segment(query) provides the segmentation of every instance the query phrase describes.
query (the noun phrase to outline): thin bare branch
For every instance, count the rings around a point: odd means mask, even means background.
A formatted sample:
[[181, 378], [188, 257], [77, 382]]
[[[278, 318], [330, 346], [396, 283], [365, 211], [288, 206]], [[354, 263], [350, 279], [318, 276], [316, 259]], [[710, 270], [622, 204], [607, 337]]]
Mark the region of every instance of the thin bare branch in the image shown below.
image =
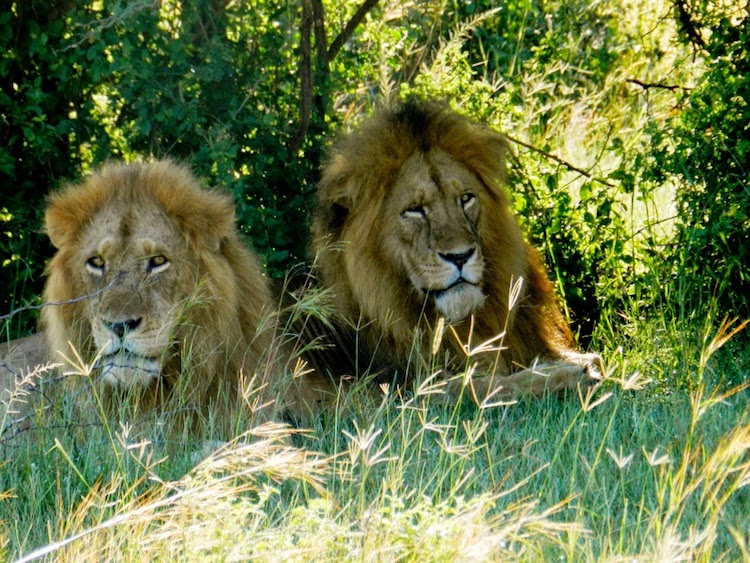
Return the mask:
[[553, 154], [549, 153], [530, 144], [506, 134], [505, 137], [509, 140], [517, 144], [544, 156], [549, 159], [554, 161], [570, 170], [609, 187], [615, 188], [616, 186], [606, 180], [593, 176], [588, 172], [576, 166]]
[[673, 92], [679, 90], [690, 91], [691, 88], [678, 85], [670, 85], [659, 83], [645, 83], [637, 79], [630, 78], [625, 81], [641, 87], [642, 89], [647, 90], [654, 88], [655, 89], [663, 89], [668, 90]]
[[50, 306], [59, 306], [71, 304], [94, 297], [105, 291], [114, 285], [119, 280], [119, 276], [115, 276], [107, 285], [90, 294], [89, 294], [63, 301], [50, 301], [36, 305], [27, 305], [14, 310], [4, 315], [0, 315], [0, 321], [5, 320], [14, 316], [19, 313], [28, 311], [37, 310]]
[[347, 23], [344, 28], [332, 42], [327, 53], [327, 62], [331, 62], [336, 57], [338, 53], [354, 32], [359, 24], [363, 21], [366, 15], [378, 4], [378, 0], [366, 0]]

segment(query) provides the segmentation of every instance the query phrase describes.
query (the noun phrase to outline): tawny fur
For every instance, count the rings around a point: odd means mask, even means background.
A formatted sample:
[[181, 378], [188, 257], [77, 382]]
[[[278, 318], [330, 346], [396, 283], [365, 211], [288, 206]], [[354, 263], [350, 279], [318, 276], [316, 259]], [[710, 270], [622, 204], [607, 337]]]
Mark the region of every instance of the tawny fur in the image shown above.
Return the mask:
[[[267, 358], [272, 336], [259, 330], [263, 318], [274, 305], [259, 261], [237, 234], [232, 197], [221, 192], [203, 189], [187, 167], [168, 160], [141, 164], [107, 164], [77, 184], [69, 185], [49, 197], [45, 215], [45, 229], [57, 251], [45, 270], [48, 276], [42, 301], [61, 304], [43, 308], [41, 322], [53, 361], [60, 361], [62, 354], [73, 357], [68, 342], [90, 363], [101, 349], [92, 336], [94, 326], [105, 328], [115, 320], [136, 323], [131, 317], [141, 319], [132, 332], [150, 330], [145, 342], [165, 341], [164, 349], [147, 362], [159, 365], [159, 375], [138, 385], [103, 380], [101, 387], [106, 397], [137, 388], [143, 409], [164, 406], [169, 399], [182, 408], [204, 410], [214, 403], [219, 419], [228, 413], [227, 405], [236, 399], [241, 373], [250, 378]], [[107, 263], [100, 271], [86, 263], [100, 256]], [[147, 269], [154, 254], [160, 259], [152, 273]], [[169, 260], [169, 269], [160, 272], [162, 255]]]
[[[434, 302], [411, 281], [417, 277], [402, 257], [416, 253], [419, 237], [451, 245], [453, 231], [466, 242], [473, 232], [478, 253], [483, 255], [482, 291], [485, 300], [474, 299], [472, 346], [505, 333], [501, 341], [505, 351], [472, 357], [486, 374], [504, 376], [494, 388], [485, 386], [486, 392], [502, 390], [503, 396], [526, 392], [534, 394], [575, 386], [577, 382], [597, 377], [598, 356], [578, 353], [545, 270], [536, 251], [525, 242], [504, 190], [507, 143], [502, 135], [450, 111], [440, 103], [411, 101], [377, 113], [359, 128], [335, 142], [318, 188], [318, 202], [312, 226], [312, 248], [317, 260], [321, 284], [332, 291], [339, 326], [365, 326], [359, 337], [366, 340], [376, 356], [374, 361], [405, 373], [412, 358], [415, 335], [421, 334], [422, 360], [431, 364], [432, 328], [441, 314]], [[455, 178], [463, 178], [470, 184], [474, 218], [466, 221], [464, 215], [451, 216], [449, 220], [433, 219], [427, 235], [415, 229], [413, 238], [393, 235], [407, 222], [421, 220], [419, 198], [407, 192], [463, 193]], [[466, 357], [450, 333], [443, 338], [442, 348], [450, 356], [447, 367], [467, 365]], [[468, 340], [471, 314], [451, 321], [462, 341]], [[511, 283], [523, 279], [521, 292], [513, 307], [508, 307]], [[435, 208], [448, 209], [455, 204], [437, 199]], [[438, 251], [424, 242], [423, 255]], [[334, 361], [325, 367], [335, 374], [338, 369]], [[410, 209], [407, 197], [416, 198]]]

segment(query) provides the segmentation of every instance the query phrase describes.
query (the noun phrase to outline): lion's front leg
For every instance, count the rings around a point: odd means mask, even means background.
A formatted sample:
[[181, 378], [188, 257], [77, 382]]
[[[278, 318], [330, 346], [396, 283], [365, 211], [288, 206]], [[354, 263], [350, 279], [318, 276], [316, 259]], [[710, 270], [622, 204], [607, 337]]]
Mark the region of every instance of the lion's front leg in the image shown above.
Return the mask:
[[501, 375], [486, 377], [472, 377], [467, 380], [459, 379], [448, 382], [447, 391], [450, 396], [456, 397], [469, 386], [473, 399], [479, 404], [489, 404], [516, 399], [525, 396], [541, 397], [547, 393], [557, 394], [569, 389], [594, 385], [602, 380], [603, 365], [602, 358], [596, 354], [583, 354], [571, 352], [563, 359], [540, 362], [507, 375]]
[[518, 393], [522, 395], [527, 394], [539, 397], [546, 393], [557, 394], [569, 389], [575, 389], [580, 386], [587, 387], [595, 384], [601, 381], [603, 368], [601, 357], [595, 354], [584, 354], [572, 353], [564, 359], [545, 362], [536, 364], [528, 368], [515, 372], [508, 376], [506, 380], [501, 379], [495, 384], [501, 386], [508, 385]]

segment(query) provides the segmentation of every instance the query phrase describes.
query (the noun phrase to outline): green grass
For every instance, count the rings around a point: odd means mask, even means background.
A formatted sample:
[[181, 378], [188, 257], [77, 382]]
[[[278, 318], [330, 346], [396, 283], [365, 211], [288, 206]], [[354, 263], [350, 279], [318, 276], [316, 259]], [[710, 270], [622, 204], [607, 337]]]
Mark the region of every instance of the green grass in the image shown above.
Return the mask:
[[[585, 217], [601, 200], [591, 199], [576, 223], [575, 205], [565, 206], [566, 246], [570, 233], [584, 226], [577, 252], [609, 242], [626, 242], [624, 249], [605, 250], [582, 263], [586, 280], [596, 264], [602, 312], [592, 348], [603, 353], [610, 366], [609, 380], [591, 396], [521, 400], [517, 404], [482, 410], [469, 402], [447, 407], [425, 389], [402, 401], [391, 397], [378, 406], [354, 399], [350, 410], [325, 414], [305, 432], [273, 424], [252, 430], [220, 449], [211, 430], [197, 437], [166, 435], [156, 420], [129, 427], [71, 407], [39, 417], [43, 428], [14, 437], [0, 436], [0, 560], [36, 556], [64, 561], [225, 560], [248, 559], [264, 561], [379, 560], [443, 561], [464, 560], [678, 561], [750, 560], [750, 492], [750, 400], [743, 383], [750, 380], [750, 339], [742, 333], [725, 342], [733, 329], [690, 305], [696, 301], [667, 270], [662, 281], [660, 267], [671, 260], [674, 186], [670, 178], [656, 187], [639, 181], [652, 151], [647, 125], [667, 121], [680, 105], [672, 90], [640, 91], [627, 80], [692, 86], [702, 70], [692, 48], [677, 45], [678, 30], [669, 6], [640, 1], [586, 4], [546, 19], [539, 31], [524, 17], [516, 44], [568, 19], [577, 27], [614, 12], [619, 32], [602, 43], [616, 58], [601, 82], [586, 80], [586, 70], [543, 57], [514, 61], [506, 75], [477, 77], [465, 54], [466, 31], [481, 20], [457, 27], [449, 40], [432, 49], [425, 37], [411, 47], [387, 19], [369, 21], [363, 37], [370, 53], [380, 53], [381, 83], [398, 82], [398, 71], [427, 64], [415, 89], [456, 98], [463, 110], [551, 152], [604, 180], [633, 158], [634, 193], [619, 186], [614, 193], [626, 226], [598, 233], [601, 224]], [[519, 149], [522, 164], [535, 198], [544, 197], [548, 180], [556, 174], [575, 204], [584, 181], [610, 198], [611, 188], [556, 169], [556, 163]], [[573, 54], [591, 54], [589, 32], [552, 39]], [[13, 317], [3, 325], [2, 336], [21, 334], [34, 320]], [[27, 276], [17, 275], [10, 302], [23, 294]], [[495, 96], [501, 85], [522, 103]], [[349, 78], [370, 88], [367, 72]], [[355, 85], [341, 83], [331, 91], [353, 92]], [[443, 19], [443, 10], [434, 10], [435, 26]], [[543, 208], [559, 194], [535, 202]], [[615, 150], [613, 133], [624, 149]], [[7, 408], [0, 404], [0, 424]]]
[[[270, 423], [207, 455], [218, 447], [210, 434], [188, 439], [166, 438], [152, 427], [134, 428], [113, 423], [84, 426], [84, 421], [61, 415], [45, 421], [45, 428], [3, 443], [0, 483], [0, 548], [10, 561], [44, 548], [58, 560], [296, 560], [610, 560], [614, 559], [679, 560], [749, 559], [746, 518], [750, 510], [750, 417], [747, 392], [737, 383], [747, 379], [747, 345], [741, 335], [728, 342], [730, 325], [670, 335], [657, 323], [645, 323], [629, 338], [609, 336], [610, 379], [590, 396], [522, 400], [512, 405], [483, 410], [469, 403], [448, 407], [424, 390], [406, 399], [389, 398], [379, 405], [356, 404], [348, 413], [328, 413], [305, 432]], [[680, 386], [656, 381], [678, 365], [671, 381], [693, 382]], [[628, 347], [624, 353], [616, 348], [618, 337]]]

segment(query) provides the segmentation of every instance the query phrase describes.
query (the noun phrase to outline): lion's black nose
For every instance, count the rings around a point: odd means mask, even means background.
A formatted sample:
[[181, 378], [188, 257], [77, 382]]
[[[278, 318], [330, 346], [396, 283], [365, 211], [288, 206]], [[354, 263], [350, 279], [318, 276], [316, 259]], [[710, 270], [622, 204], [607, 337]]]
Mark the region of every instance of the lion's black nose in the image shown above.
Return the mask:
[[462, 270], [463, 267], [473, 255], [475, 251], [474, 247], [464, 252], [456, 253], [446, 253], [438, 252], [439, 256], [444, 260], [453, 264], [457, 267], [459, 271]]
[[103, 324], [120, 339], [128, 332], [131, 332], [137, 329], [141, 322], [142, 318], [132, 319], [120, 322], [113, 322], [102, 320]]

